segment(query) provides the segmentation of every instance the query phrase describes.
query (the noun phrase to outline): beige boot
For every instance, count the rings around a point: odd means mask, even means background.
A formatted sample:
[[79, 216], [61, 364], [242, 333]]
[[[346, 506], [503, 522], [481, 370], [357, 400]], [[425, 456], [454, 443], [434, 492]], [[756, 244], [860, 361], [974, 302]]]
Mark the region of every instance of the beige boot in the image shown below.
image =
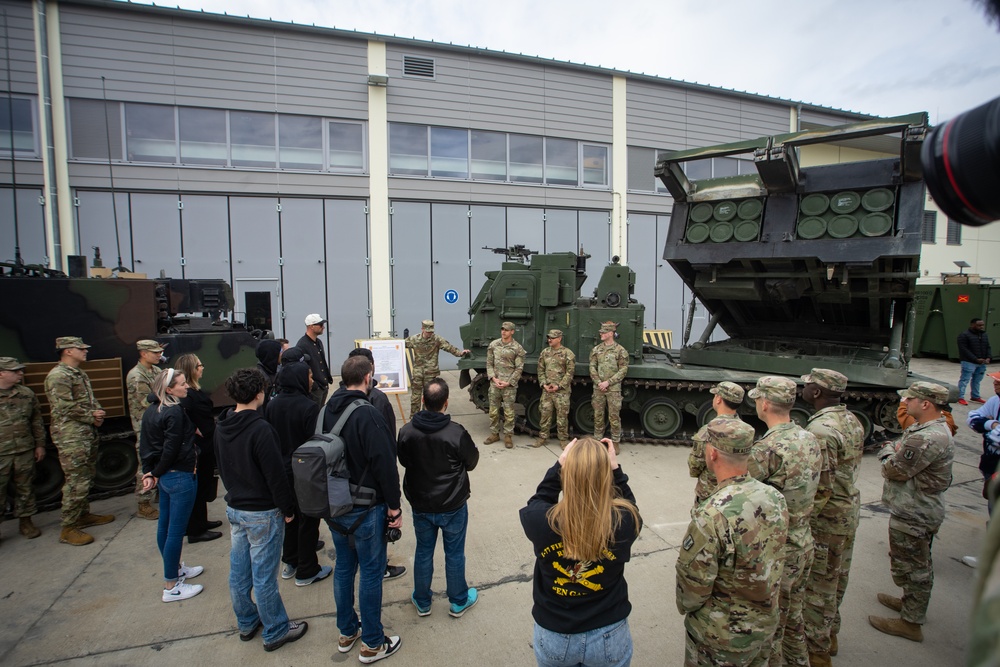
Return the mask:
[[78, 546], [89, 544], [93, 542], [94, 538], [90, 535], [80, 530], [78, 526], [67, 526], [62, 528], [59, 540], [62, 543]]
[[139, 501], [136, 516], [144, 519], [153, 520], [157, 520], [159, 516], [158, 508], [152, 506], [150, 502], [146, 501]]
[[810, 667], [832, 667], [832, 662], [828, 654], [818, 654], [810, 652], [808, 658]]
[[831, 632], [830, 639], [830, 645], [829, 656], [836, 656], [839, 648], [838, 644], [837, 633]]
[[540, 437], [539, 437], [532, 443], [532, 447], [536, 448], [544, 446], [546, 443], [548, 438]]
[[902, 603], [901, 598], [882, 593], [878, 593], [877, 598], [880, 604], [898, 613], [902, 611]]
[[41, 531], [34, 525], [31, 516], [27, 517], [21, 517], [19, 521], [19, 532], [28, 539], [33, 539], [38, 537], [41, 535]]
[[76, 524], [76, 528], [84, 528], [90, 526], [103, 525], [111, 522], [115, 519], [114, 515], [98, 515], [89, 512], [80, 517]]
[[484, 445], [489, 445], [498, 442], [500, 439], [499, 434], [493, 433], [484, 440]]
[[504, 443], [505, 447], [509, 449], [513, 448], [513, 444], [512, 437], [510, 434], [505, 434], [504, 439]]
[[902, 637], [915, 642], [923, 642], [922, 630], [920, 625], [906, 621], [900, 618], [888, 618], [873, 616], [869, 616], [868, 619], [870, 624], [876, 629], [886, 634]]

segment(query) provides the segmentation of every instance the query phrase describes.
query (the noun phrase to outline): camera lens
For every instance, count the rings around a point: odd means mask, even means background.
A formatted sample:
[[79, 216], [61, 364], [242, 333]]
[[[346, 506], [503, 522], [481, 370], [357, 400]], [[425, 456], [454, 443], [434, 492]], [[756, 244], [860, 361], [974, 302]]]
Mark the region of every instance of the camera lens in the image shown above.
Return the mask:
[[949, 218], [965, 225], [983, 225], [1000, 218], [1000, 151], [1000, 97], [962, 114], [932, 130], [923, 144], [921, 158], [926, 184], [935, 202]]
[[401, 537], [401, 530], [397, 528], [387, 527], [385, 534], [385, 538], [386, 542], [391, 543], [398, 541]]

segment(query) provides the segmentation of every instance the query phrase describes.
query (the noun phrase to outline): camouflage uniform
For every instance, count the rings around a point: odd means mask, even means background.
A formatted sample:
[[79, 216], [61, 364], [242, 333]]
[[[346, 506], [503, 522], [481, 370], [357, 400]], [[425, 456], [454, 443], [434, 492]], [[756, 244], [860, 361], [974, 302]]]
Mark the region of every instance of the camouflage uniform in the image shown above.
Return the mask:
[[[154, 366], [148, 369], [140, 362], [129, 372], [126, 377], [126, 385], [129, 411], [133, 429], [136, 435], [136, 450], [138, 455], [142, 416], [149, 404], [148, 397], [151, 391], [152, 385], [157, 375], [162, 372], [161, 368]], [[141, 465], [137, 467], [136, 478], [136, 495], [139, 503], [149, 503], [155, 500], [155, 490], [142, 491], [142, 472]]]
[[[943, 416], [931, 421], [909, 426], [897, 442], [887, 444], [878, 455], [882, 463], [882, 474], [885, 479], [882, 500], [890, 511], [889, 530], [890, 564], [893, 581], [903, 589], [901, 619], [919, 625], [925, 622], [934, 577], [931, 550], [933, 539], [944, 518], [945, 512], [943, 493], [951, 484], [954, 450], [953, 439]], [[920, 385], [936, 386], [947, 395], [945, 388], [921, 382], [912, 384], [910, 391]]]
[[14, 492], [14, 516], [19, 517], [31, 517], [37, 512], [33, 487], [35, 472], [34, 449], [45, 447], [45, 435], [40, 406], [34, 392], [21, 384], [17, 384], [6, 390], [0, 389], [0, 509], [5, 507], [8, 482], [13, 476]]
[[[810, 521], [821, 469], [821, 450], [815, 436], [791, 421], [771, 427], [754, 445], [748, 467], [752, 476], [780, 491], [786, 502], [789, 516], [788, 535], [783, 554], [784, 566], [781, 584], [780, 609], [781, 617], [775, 635], [769, 664], [809, 665], [802, 614], [804, 591], [813, 556], [813, 542], [810, 527]], [[771, 377], [760, 378], [756, 388], [749, 392], [750, 398], [775, 396], [778, 403], [793, 404], [795, 396], [795, 383], [790, 379]], [[790, 390], [790, 396], [781, 395], [778, 401], [779, 395]], [[789, 383], [791, 388], [780, 386]]]
[[[676, 566], [676, 601], [678, 610], [685, 616], [686, 641], [685, 666], [706, 665], [758, 666], [767, 664], [768, 647], [779, 620], [779, 584], [782, 577], [782, 552], [788, 528], [788, 513], [783, 496], [772, 488], [744, 474], [724, 480], [705, 502], [692, 510], [692, 519], [681, 547]], [[740, 422], [716, 419], [707, 426], [714, 432], [707, 436], [709, 442], [722, 451], [741, 453], [720, 439], [728, 438], [735, 445], [733, 433], [744, 429], [741, 451], [746, 451], [753, 439], [752, 428]]]
[[[975, 596], [971, 620], [972, 630], [967, 652], [967, 667], [998, 667], [1000, 663], [1000, 521], [990, 521], [987, 535], [978, 558], [977, 573], [977, 581], [974, 588]], [[988, 499], [995, 507], [1000, 500], [1000, 469], [992, 475], [987, 492]]]
[[[705, 442], [707, 431], [707, 423], [694, 436], [692, 449], [688, 459], [689, 472], [691, 477], [697, 478], [695, 490], [696, 495], [695, 506], [707, 499], [714, 491], [717, 483], [715, 476], [707, 467], [705, 463]], [[709, 390], [714, 395], [722, 392], [723, 398], [734, 403], [741, 403], [744, 398], [744, 390], [733, 382], [723, 382]], [[718, 414], [716, 418], [741, 420], [738, 414]]]
[[[594, 413], [594, 437], [603, 438], [605, 434], [605, 407], [611, 431], [611, 439], [616, 443], [620, 442], [622, 435], [622, 427], [620, 417], [622, 403], [621, 384], [627, 373], [629, 360], [627, 351], [620, 344], [613, 342], [609, 345], [602, 342], [593, 348], [589, 360], [589, 370], [593, 385], [592, 405]], [[609, 381], [607, 392], [602, 392], [597, 385], [604, 381]], [[602, 326], [602, 332], [606, 328]]]
[[[425, 383], [436, 378], [440, 375], [439, 362], [439, 351], [443, 350], [457, 357], [461, 357], [464, 353], [439, 335], [435, 334], [429, 337], [424, 337], [421, 333], [405, 338], [405, 347], [413, 350], [412, 373], [410, 386], [411, 396], [411, 419], [421, 408], [423, 387]], [[434, 333], [434, 324], [429, 319], [422, 322], [422, 329]]]
[[[491, 380], [489, 390], [489, 413], [491, 434], [500, 433], [500, 409], [504, 414], [504, 423], [503, 430], [505, 435], [513, 435], [515, 414], [514, 409], [518, 383], [523, 371], [525, 350], [515, 339], [505, 344], [501, 338], [490, 342], [487, 353], [487, 376]], [[492, 382], [493, 377], [510, 383], [508, 387], [498, 388]]]
[[[570, 405], [571, 384], [575, 371], [575, 354], [567, 347], [561, 346], [557, 348], [548, 347], [541, 352], [538, 361], [538, 381], [542, 389], [540, 400], [540, 439], [547, 439], [550, 432], [554, 409], [556, 417], [556, 427], [559, 440], [564, 444], [569, 440], [568, 416]], [[557, 392], [546, 392], [543, 385], [554, 384], [558, 386]], [[551, 330], [548, 335], [549, 339], [563, 336], [560, 330]]]
[[88, 493], [96, 471], [98, 440], [93, 411], [102, 409], [95, 397], [87, 373], [61, 362], [47, 374], [44, 384], [51, 408], [51, 433], [65, 477], [62, 493], [62, 527], [67, 528], [75, 525], [81, 517], [89, 513]]
[[[864, 429], [856, 417], [842, 404], [819, 409], [810, 419], [806, 429], [817, 438], [823, 453], [823, 465], [811, 519], [811, 527], [815, 548], [813, 561], [806, 589], [803, 613], [808, 651], [815, 654], [828, 654], [830, 649], [830, 633], [839, 631], [840, 621], [839, 607], [846, 589], [860, 508], [860, 495], [855, 485], [864, 445]], [[811, 375], [803, 378], [833, 391], [844, 391], [848, 378], [838, 373], [816, 368]], [[823, 373], [831, 373], [830, 378], [825, 378]]]

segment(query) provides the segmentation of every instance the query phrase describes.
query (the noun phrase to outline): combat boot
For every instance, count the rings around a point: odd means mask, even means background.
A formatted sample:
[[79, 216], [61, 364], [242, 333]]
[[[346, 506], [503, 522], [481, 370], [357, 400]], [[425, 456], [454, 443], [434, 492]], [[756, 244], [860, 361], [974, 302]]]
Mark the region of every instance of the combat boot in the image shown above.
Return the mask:
[[489, 445], [498, 442], [500, 439], [499, 435], [495, 433], [491, 433], [491, 435], [484, 440], [484, 445]]
[[510, 434], [505, 434], [504, 437], [504, 443], [505, 447], [509, 449], [513, 448], [513, 444], [512, 437]]
[[909, 622], [899, 618], [888, 618], [873, 616], [869, 616], [868, 619], [870, 624], [876, 629], [886, 634], [897, 636], [916, 642], [922, 642], [923, 638], [921, 625]]
[[30, 516], [28, 517], [21, 517], [19, 521], [19, 532], [28, 539], [33, 539], [38, 537], [41, 535], [41, 531], [34, 525]]
[[613, 441], [613, 447], [616, 455], [620, 454], [620, 447], [619, 442], [615, 441]]
[[832, 662], [828, 654], [824, 653], [819, 654], [810, 652], [808, 657], [809, 661], [809, 667], [832, 667]]
[[839, 648], [838, 644], [837, 633], [831, 632], [830, 639], [830, 645], [829, 656], [836, 656]]
[[900, 598], [882, 593], [878, 593], [877, 598], [880, 604], [896, 612], [901, 612], [902, 608], [902, 602]]
[[80, 517], [76, 524], [76, 528], [83, 528], [91, 526], [102, 525], [112, 522], [115, 518], [114, 515], [99, 515], [88, 512]]
[[80, 530], [78, 526], [67, 526], [62, 528], [59, 540], [62, 543], [78, 546], [89, 544], [93, 542], [94, 538], [90, 535]]
[[532, 447], [536, 448], [544, 446], [546, 443], [548, 438], [539, 437], [532, 443]]
[[150, 502], [146, 501], [138, 502], [138, 509], [136, 515], [141, 518], [151, 520], [157, 520], [159, 516], [158, 508], [152, 506]]

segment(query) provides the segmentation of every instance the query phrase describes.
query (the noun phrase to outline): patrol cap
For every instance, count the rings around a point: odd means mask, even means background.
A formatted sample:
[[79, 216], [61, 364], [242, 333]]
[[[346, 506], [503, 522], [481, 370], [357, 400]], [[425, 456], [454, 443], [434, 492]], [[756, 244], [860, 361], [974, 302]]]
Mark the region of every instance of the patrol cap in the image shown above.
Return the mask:
[[508, 330], [513, 331], [515, 330], [515, 326], [512, 322], [506, 321], [502, 323], [501, 328], [503, 330]]
[[801, 377], [801, 380], [805, 383], [813, 383], [830, 391], [837, 392], [842, 392], [846, 390], [848, 378], [840, 372], [828, 369], [814, 368], [810, 373]]
[[328, 321], [318, 313], [314, 313], [306, 316], [304, 321], [306, 326], [321, 324], [325, 323]]
[[92, 347], [83, 342], [82, 338], [69, 336], [67, 337], [58, 337], [56, 340], [56, 349], [59, 350], [74, 348], [86, 349]]
[[610, 321], [602, 323], [599, 331], [602, 333], [615, 332], [617, 328], [617, 323]]
[[422, 329], [429, 332], [434, 332], [435, 326], [433, 320], [423, 320], [421, 324], [422, 324]]
[[740, 455], [750, 453], [755, 435], [753, 427], [739, 420], [733, 419], [724, 419], [716, 418], [708, 423], [705, 429], [696, 434], [695, 439], [709, 444], [723, 452]]
[[547, 335], [547, 338], [550, 339], [558, 338], [563, 336], [563, 332], [558, 329], [550, 329]]
[[162, 353], [165, 346], [154, 340], [148, 339], [138, 340], [136, 346], [139, 351], [146, 351]]
[[743, 388], [732, 382], [724, 381], [709, 390], [711, 394], [718, 394], [724, 399], [733, 403], [743, 403], [745, 392]]
[[749, 391], [747, 395], [751, 399], [763, 398], [777, 404], [788, 405], [794, 404], [797, 392], [797, 386], [795, 382], [789, 378], [781, 376], [764, 376], [759, 379], [755, 387]]
[[25, 368], [25, 365], [20, 363], [15, 357], [0, 357], [0, 371], [17, 371]]
[[936, 405], [946, 405], [948, 401], [948, 390], [944, 386], [929, 382], [920, 381], [912, 383], [908, 388], [899, 390], [897, 393], [904, 398], [916, 398], [920, 400], [927, 400]]

